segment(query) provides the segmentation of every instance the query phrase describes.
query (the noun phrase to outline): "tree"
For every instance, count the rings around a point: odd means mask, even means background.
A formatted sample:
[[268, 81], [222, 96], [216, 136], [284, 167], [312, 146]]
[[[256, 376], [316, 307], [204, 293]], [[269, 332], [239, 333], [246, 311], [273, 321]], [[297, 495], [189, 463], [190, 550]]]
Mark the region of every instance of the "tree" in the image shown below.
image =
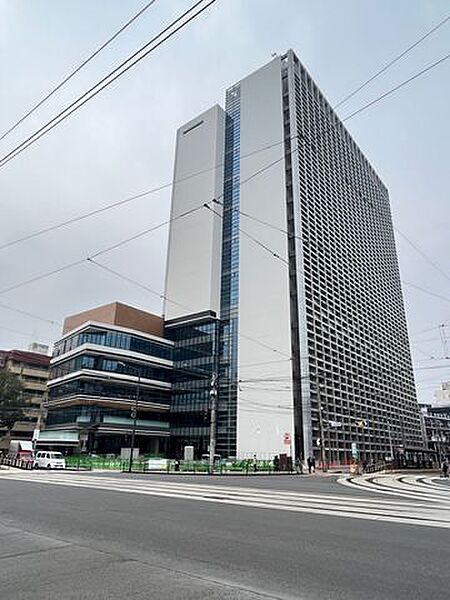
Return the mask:
[[22, 419], [24, 414], [23, 408], [25, 404], [22, 398], [22, 385], [18, 376], [4, 368], [0, 370], [0, 427], [10, 430], [16, 421]]

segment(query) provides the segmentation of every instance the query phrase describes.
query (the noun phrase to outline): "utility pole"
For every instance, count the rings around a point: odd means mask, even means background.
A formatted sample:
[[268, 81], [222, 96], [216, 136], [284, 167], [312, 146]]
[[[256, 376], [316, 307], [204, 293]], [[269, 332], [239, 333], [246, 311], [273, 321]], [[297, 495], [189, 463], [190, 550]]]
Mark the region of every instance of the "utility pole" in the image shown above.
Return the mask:
[[135, 372], [137, 376], [137, 388], [135, 398], [135, 404], [134, 409], [130, 412], [133, 419], [132, 435], [131, 442], [131, 449], [130, 454], [129, 467], [128, 472], [130, 473], [132, 472], [133, 454], [134, 449], [135, 439], [137, 420], [137, 416], [138, 406], [140, 394], [140, 372], [136, 368]]
[[119, 360], [118, 366], [122, 368], [124, 372], [129, 371], [134, 372], [137, 377], [137, 386], [135, 398], [135, 404], [131, 411], [131, 415], [130, 415], [133, 420], [132, 430], [131, 445], [129, 463], [128, 468], [128, 472], [132, 473], [133, 454], [136, 432], [137, 419], [138, 405], [140, 397], [140, 387], [141, 379], [140, 372], [138, 367], [134, 367]]
[[210, 429], [209, 452], [209, 473], [212, 474], [214, 470], [214, 466], [216, 443], [217, 417], [217, 372], [214, 370], [211, 377], [210, 400], [211, 415], [210, 420]]

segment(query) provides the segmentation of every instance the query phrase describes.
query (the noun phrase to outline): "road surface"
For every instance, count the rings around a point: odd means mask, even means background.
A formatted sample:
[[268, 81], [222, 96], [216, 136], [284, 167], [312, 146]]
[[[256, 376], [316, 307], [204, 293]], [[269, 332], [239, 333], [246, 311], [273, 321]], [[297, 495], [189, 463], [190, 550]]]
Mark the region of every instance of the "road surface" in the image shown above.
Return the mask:
[[227, 477], [137, 475], [102, 473], [23, 472], [13, 470], [0, 472], [0, 591], [7, 600], [137, 599], [168, 600], [212, 599], [382, 600], [449, 599], [450, 521], [450, 485], [446, 481], [414, 476], [360, 479], [344, 485], [329, 477]]

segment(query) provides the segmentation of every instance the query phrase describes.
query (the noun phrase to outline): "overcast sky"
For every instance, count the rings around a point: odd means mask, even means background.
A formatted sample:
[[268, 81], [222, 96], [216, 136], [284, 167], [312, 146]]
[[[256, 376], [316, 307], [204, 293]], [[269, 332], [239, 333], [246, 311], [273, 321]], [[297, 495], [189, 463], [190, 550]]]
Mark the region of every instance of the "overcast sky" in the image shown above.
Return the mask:
[[[450, 12], [448, 0], [219, 0], [205, 14], [32, 147], [0, 169], [0, 244], [101, 206], [171, 181], [176, 128], [215, 103], [224, 104], [224, 89], [271, 59], [271, 54], [293, 48], [333, 105]], [[439, 299], [405, 284], [404, 291], [420, 400], [427, 401], [441, 381], [450, 378], [450, 361], [436, 360], [445, 354], [438, 324], [450, 321], [449, 207], [450, 67], [449, 60], [347, 123], [352, 134], [389, 189], [395, 226], [448, 274], [448, 279], [435, 270], [403, 238], [396, 236], [403, 280], [448, 299]], [[116, 299], [160, 314], [161, 304], [158, 298], [86, 263], [41, 281], [2, 294], [3, 289], [76, 260], [161, 222], [169, 215], [170, 190], [165, 190], [59, 231], [0, 250], [0, 303], [59, 322], [67, 315]], [[145, 0], [0, 0], [0, 135], [145, 4]], [[1, 157], [148, 39], [173, 17], [192, 3], [184, 0], [158, 0], [148, 11], [60, 92], [13, 133], [0, 142]], [[167, 227], [103, 256], [103, 263], [160, 292], [163, 288]], [[450, 51], [450, 21], [379, 79], [338, 109], [343, 117]], [[31, 341], [53, 342], [58, 336], [61, 327], [0, 308], [0, 348], [26, 348]]]

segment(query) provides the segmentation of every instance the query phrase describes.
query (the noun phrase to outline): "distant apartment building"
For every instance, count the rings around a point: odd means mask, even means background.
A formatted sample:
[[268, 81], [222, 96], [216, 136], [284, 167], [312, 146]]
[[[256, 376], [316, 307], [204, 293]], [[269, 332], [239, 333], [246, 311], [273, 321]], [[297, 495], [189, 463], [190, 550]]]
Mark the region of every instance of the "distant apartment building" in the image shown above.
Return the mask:
[[324, 448], [329, 462], [347, 462], [354, 456], [372, 461], [391, 455], [392, 447], [413, 452], [424, 445], [416, 396], [388, 190], [297, 56], [290, 50], [227, 89], [224, 109], [216, 105], [180, 127], [177, 137], [165, 295], [166, 336], [174, 340], [173, 436], [178, 448], [188, 443], [203, 451], [208, 443], [211, 380], [216, 377], [218, 393], [217, 452], [223, 456], [270, 457], [286, 451], [303, 460]]
[[[47, 354], [20, 350], [10, 350], [8, 351], [0, 351], [0, 368], [4, 368], [18, 376], [22, 386], [21, 396], [25, 404], [24, 415], [22, 419], [16, 422], [10, 432], [8, 439], [20, 439], [31, 440], [40, 419], [42, 406], [46, 398], [47, 383], [49, 372], [50, 358]], [[5, 436], [7, 432], [4, 430], [0, 435]]]
[[84, 452], [104, 454], [120, 454], [122, 448], [130, 447], [134, 417], [133, 412], [137, 403], [135, 447], [139, 447], [141, 453], [166, 454], [168, 445], [173, 343], [163, 338], [163, 318], [126, 305], [116, 302], [74, 315], [65, 319], [62, 336], [55, 344], [48, 385], [47, 426], [39, 437], [38, 446], [71, 449], [75, 452]]
[[435, 392], [433, 405], [437, 407], [441, 406], [445, 406], [450, 407], [450, 381], [446, 381], [441, 383], [440, 389]]

